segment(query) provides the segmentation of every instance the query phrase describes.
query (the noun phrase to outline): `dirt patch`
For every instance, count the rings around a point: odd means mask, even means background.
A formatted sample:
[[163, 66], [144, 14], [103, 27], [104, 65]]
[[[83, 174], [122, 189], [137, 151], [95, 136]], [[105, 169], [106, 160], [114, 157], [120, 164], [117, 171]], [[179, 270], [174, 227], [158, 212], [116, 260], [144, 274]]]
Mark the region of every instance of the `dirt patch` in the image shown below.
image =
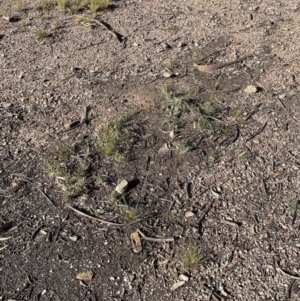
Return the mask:
[[[177, 1], [114, 1], [112, 6], [93, 15], [87, 6], [78, 12], [58, 9], [55, 1], [4, 2], [1, 8], [0, 51], [1, 176], [0, 251], [0, 300], [297, 300], [299, 293], [299, 223], [298, 178], [300, 157], [298, 148], [299, 42], [299, 5], [294, 1], [284, 4], [271, 1], [228, 2], [212, 1], [205, 3]], [[194, 65], [215, 64], [233, 61], [251, 54], [247, 59], [211, 72], [199, 72]], [[142, 251], [138, 252], [130, 239], [135, 231], [142, 241]], [[129, 183], [125, 190], [117, 192], [116, 187], [123, 179]], [[245, 93], [246, 86], [254, 86], [256, 93]], [[81, 117], [84, 107], [87, 111], [86, 119]], [[81, 272], [88, 279], [78, 279]]]

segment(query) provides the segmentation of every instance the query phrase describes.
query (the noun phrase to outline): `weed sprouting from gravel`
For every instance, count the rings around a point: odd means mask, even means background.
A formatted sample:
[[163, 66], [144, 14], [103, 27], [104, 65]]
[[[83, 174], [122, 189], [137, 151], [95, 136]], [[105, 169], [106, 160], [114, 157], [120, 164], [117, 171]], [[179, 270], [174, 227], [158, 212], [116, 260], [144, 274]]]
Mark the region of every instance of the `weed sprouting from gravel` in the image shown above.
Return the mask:
[[67, 198], [75, 198], [85, 193], [87, 184], [87, 172], [89, 165], [88, 157], [89, 155], [86, 150], [88, 146], [84, 145], [80, 145], [75, 148], [75, 146], [66, 142], [63, 142], [55, 148], [52, 155], [44, 161], [45, 170], [50, 176], [54, 176], [60, 185], [62, 190], [64, 194]]
[[191, 247], [184, 251], [182, 255], [182, 259], [181, 259], [183, 267], [187, 269], [194, 270], [198, 269], [202, 264], [203, 260], [202, 254], [201, 253], [197, 247]]
[[127, 125], [127, 118], [118, 118], [108, 123], [106, 128], [101, 132], [100, 137], [100, 148], [103, 153], [108, 156], [113, 156], [122, 161], [126, 160], [126, 156], [131, 146], [131, 134]]
[[91, 12], [95, 12], [101, 9], [105, 9], [109, 7], [112, 1], [110, 0], [90, 0], [90, 8]]
[[69, 7], [70, 3], [70, 1], [68, 0], [57, 0], [57, 4], [60, 9], [63, 10], [67, 9]]
[[49, 32], [44, 29], [40, 28], [36, 31], [36, 38], [39, 40], [43, 39], [49, 36]]

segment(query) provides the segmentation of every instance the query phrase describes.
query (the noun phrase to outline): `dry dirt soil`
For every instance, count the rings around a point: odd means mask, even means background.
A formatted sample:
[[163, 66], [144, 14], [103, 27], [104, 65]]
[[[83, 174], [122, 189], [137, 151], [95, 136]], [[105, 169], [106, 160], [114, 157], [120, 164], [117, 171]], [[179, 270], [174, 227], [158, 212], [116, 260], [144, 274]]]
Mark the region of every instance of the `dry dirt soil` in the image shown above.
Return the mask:
[[[1, 152], [0, 173], [0, 300], [154, 300], [158, 301], [235, 300], [300, 300], [300, 218], [299, 179], [300, 157], [299, 143], [300, 41], [300, 1], [251, 0], [241, 1], [114, 0], [109, 8], [93, 14], [88, 7], [79, 11], [59, 9], [55, 1], [19, 1], [2, 0], [0, 10], [0, 148]], [[235, 62], [208, 72], [197, 66]], [[118, 185], [123, 179], [129, 183], [122, 190]]]

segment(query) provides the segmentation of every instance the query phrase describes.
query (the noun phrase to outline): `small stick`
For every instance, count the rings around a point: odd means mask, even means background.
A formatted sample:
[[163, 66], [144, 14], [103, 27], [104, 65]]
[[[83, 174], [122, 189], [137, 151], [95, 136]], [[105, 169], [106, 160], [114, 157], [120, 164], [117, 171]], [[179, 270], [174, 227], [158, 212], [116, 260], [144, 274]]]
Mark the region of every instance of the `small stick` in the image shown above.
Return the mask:
[[137, 231], [141, 236], [144, 240], [152, 241], [157, 242], [173, 242], [174, 240], [174, 238], [154, 238], [145, 236], [141, 231], [142, 230], [137, 229]]
[[121, 224], [108, 221], [95, 217], [94, 217], [83, 212], [77, 209], [76, 209], [70, 205], [65, 205], [69, 208], [80, 215], [81, 215], [90, 219], [93, 220], [109, 225], [114, 226], [121, 226], [119, 227], [126, 226], [130, 226], [143, 220], [144, 219], [140, 219], [132, 222], [128, 224]]
[[82, 124], [87, 121], [87, 106], [84, 106], [82, 112], [81, 119], [80, 120], [80, 124]]
[[251, 55], [247, 55], [236, 60], [228, 62], [218, 64], [204, 65], [198, 65], [195, 63], [194, 62], [194, 67], [195, 67], [201, 72], [208, 72], [220, 69], [224, 67], [232, 65], [236, 63], [241, 62], [248, 58], [253, 56], [252, 53]]
[[221, 223], [229, 225], [235, 227], [239, 228], [240, 227], [240, 223], [234, 221], [226, 220], [228, 219], [224, 219], [220, 221], [222, 222]]
[[199, 220], [199, 228], [200, 226], [200, 225], [205, 216], [211, 207], [213, 203], [215, 200], [212, 200], [208, 205], [204, 212], [202, 214]]
[[293, 279], [300, 280], [300, 276], [295, 276], [290, 274], [286, 272], [280, 268], [277, 261], [275, 259], [275, 262], [276, 270], [281, 272], [283, 275], [288, 276], [288, 277]]
[[113, 222], [108, 221], [95, 217], [94, 217], [82, 212], [82, 211], [76, 209], [70, 205], [65, 205], [69, 208], [78, 214], [90, 219], [96, 221], [112, 226], [125, 226], [126, 224], [115, 223]]
[[22, 176], [21, 176], [23, 180], [24, 180], [29, 183], [33, 185], [34, 187], [35, 188], [40, 192], [53, 207], [57, 207], [56, 206], [52, 200], [50, 200], [48, 196], [40, 189], [36, 186], [34, 186], [33, 182], [29, 180]]
[[123, 36], [120, 34], [111, 29], [111, 26], [105, 22], [104, 21], [100, 21], [95, 19], [96, 20], [91, 20], [93, 21], [104, 28], [105, 29], [112, 35], [121, 43], [123, 42]]
[[49, 198], [42, 190], [37, 187], [36, 188], [46, 199], [53, 207], [57, 207], [56, 206], [53, 201], [49, 199]]
[[286, 111], [287, 113], [294, 122], [299, 125], [299, 123], [292, 115], [286, 107], [282, 100], [279, 98], [278, 99], [278, 100], [282, 106]]

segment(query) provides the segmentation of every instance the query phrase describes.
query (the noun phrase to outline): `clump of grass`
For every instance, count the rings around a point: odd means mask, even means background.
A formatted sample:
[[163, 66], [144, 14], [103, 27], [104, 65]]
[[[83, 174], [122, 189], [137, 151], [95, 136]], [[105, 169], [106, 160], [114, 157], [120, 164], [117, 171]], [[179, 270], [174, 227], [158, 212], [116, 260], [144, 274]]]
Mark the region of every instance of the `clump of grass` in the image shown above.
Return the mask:
[[45, 29], [39, 28], [36, 32], [36, 38], [39, 40], [43, 39], [49, 36], [50, 35], [49, 32], [48, 33]]
[[90, 0], [90, 9], [92, 13], [93, 11], [93, 13], [99, 10], [108, 8], [110, 5], [112, 1], [110, 0]]
[[177, 145], [177, 148], [180, 154], [186, 154], [192, 150], [191, 144], [189, 140], [187, 139], [183, 139], [182, 141], [181, 139]]
[[213, 107], [211, 102], [209, 101], [206, 102], [202, 105], [200, 107], [200, 111], [203, 115], [208, 116], [212, 116], [215, 111], [214, 107]]
[[196, 247], [191, 247], [184, 251], [182, 255], [182, 259], [181, 259], [183, 267], [187, 269], [194, 270], [198, 269], [202, 265], [203, 259], [202, 255], [198, 248]]
[[65, 10], [69, 9], [73, 12], [77, 12], [89, 7], [90, 11], [94, 13], [102, 9], [106, 9], [107, 8], [111, 5], [112, 1], [113, 0], [57, 0], [57, 4], [58, 6], [61, 10]]
[[177, 214], [178, 214], [177, 210], [171, 210], [169, 214], [169, 219], [171, 220], [175, 220], [177, 218]]
[[24, 26], [24, 27], [29, 25], [30, 23], [30, 22], [29, 18], [25, 18], [25, 17], [21, 19], [21, 25]]
[[141, 216], [141, 215], [140, 211], [136, 208], [128, 208], [125, 213], [125, 216], [127, 220], [132, 221], [137, 221]]
[[36, 4], [35, 9], [40, 11], [44, 10], [48, 10], [54, 6], [54, 0], [43, 0], [41, 1], [40, 1]]
[[91, 23], [93, 18], [89, 17], [91, 16], [87, 17], [82, 15], [79, 15], [75, 17], [75, 24], [78, 24], [83, 23], [87, 24]]
[[178, 117], [183, 113], [186, 111], [186, 107], [185, 100], [180, 98], [174, 98], [170, 104], [170, 110], [172, 115]]
[[14, 4], [13, 4], [12, 8], [14, 12], [22, 12], [24, 8], [23, 2], [22, 1], [18, 1]]
[[233, 114], [233, 116], [237, 118], [241, 116], [242, 115], [242, 111], [241, 110], [237, 108], [238, 109], [234, 109]]
[[68, 0], [57, 0], [57, 4], [60, 9], [62, 10], [66, 10], [70, 5], [70, 1]]
[[76, 148], [75, 146], [65, 142], [63, 142], [55, 148], [52, 155], [45, 160], [45, 170], [50, 176], [55, 176], [57, 180], [61, 185], [62, 190], [67, 198], [74, 198], [80, 196], [86, 192], [87, 182], [88, 159], [89, 151], [87, 152], [87, 145], [81, 145]]
[[51, 24], [53, 29], [58, 29], [60, 27], [59, 22], [57, 19], [53, 18], [51, 20]]
[[162, 84], [161, 87], [161, 88], [163, 92], [168, 98], [172, 99], [174, 94], [171, 88], [166, 84]]
[[131, 134], [126, 124], [127, 122], [127, 118], [118, 118], [108, 123], [107, 128], [103, 130], [100, 137], [101, 141], [101, 147], [100, 145], [101, 150], [105, 155], [110, 156], [114, 156], [122, 160], [126, 160], [126, 155], [129, 150], [131, 146]]
[[206, 117], [205, 116], [201, 116], [198, 121], [198, 128], [200, 133], [203, 133], [207, 127], [208, 123], [208, 121]]

